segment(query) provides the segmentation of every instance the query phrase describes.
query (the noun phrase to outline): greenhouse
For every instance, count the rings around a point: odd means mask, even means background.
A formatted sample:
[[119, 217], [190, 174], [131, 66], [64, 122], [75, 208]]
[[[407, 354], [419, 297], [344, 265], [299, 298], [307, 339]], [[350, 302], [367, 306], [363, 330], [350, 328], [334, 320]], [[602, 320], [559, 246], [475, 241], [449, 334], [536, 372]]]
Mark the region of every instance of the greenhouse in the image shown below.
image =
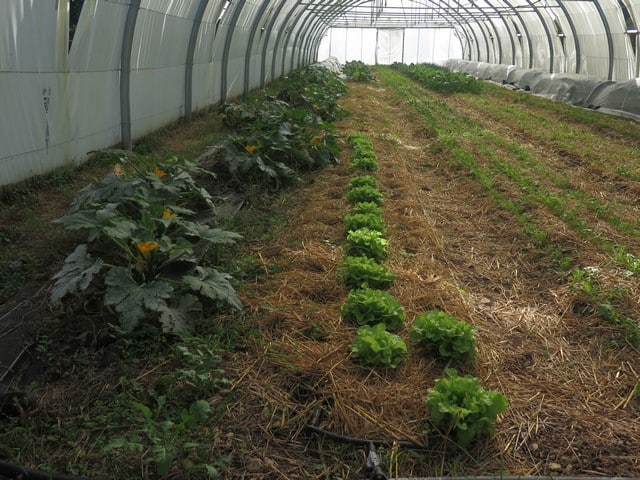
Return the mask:
[[0, 215], [0, 478], [23, 479], [433, 479], [640, 479], [640, 0], [1, 0], [0, 9]]

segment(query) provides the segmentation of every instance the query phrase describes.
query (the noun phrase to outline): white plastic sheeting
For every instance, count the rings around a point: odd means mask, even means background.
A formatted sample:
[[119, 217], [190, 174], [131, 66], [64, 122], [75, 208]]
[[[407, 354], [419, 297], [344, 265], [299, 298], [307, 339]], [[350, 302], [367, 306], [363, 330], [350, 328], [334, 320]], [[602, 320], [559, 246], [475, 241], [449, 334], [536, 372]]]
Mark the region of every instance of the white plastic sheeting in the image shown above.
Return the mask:
[[373, 28], [331, 28], [325, 33], [318, 51], [318, 58], [333, 56], [343, 63], [353, 60], [360, 60], [369, 65], [378, 64], [391, 64], [395, 62], [408, 63], [439, 63], [451, 58], [459, 58], [462, 54], [462, 45], [454, 29], [436, 28], [377, 29]]
[[[576, 73], [611, 80], [622, 81], [634, 78], [638, 75], [640, 61], [638, 53], [632, 45], [638, 38], [633, 32], [640, 26], [640, 0], [574, 0], [570, 1], [550, 0], [539, 2], [524, 0], [504, 0], [486, 1], [481, 0], [471, 3], [485, 14], [486, 19], [479, 15], [467, 24], [458, 28], [463, 38], [463, 58], [468, 60], [517, 65], [522, 68], [538, 68], [551, 73]], [[510, 20], [504, 22], [491, 18], [490, 12], [499, 10]], [[621, 4], [626, 8], [629, 18], [625, 18]], [[462, 7], [470, 2], [460, 2]]]
[[[121, 107], [122, 78], [121, 59], [126, 18], [134, 0], [86, 0], [69, 50], [69, 3], [64, 0], [1, 0], [0, 5], [0, 105], [4, 114], [0, 120], [0, 188], [84, 160], [91, 151], [120, 144], [123, 140], [123, 113]], [[272, 65], [278, 77], [293, 68], [293, 57], [298, 54], [299, 45], [283, 45], [281, 28], [285, 28], [285, 18], [275, 19], [268, 33], [248, 42], [257, 14], [263, 4], [261, 0], [231, 2], [209, 0], [141, 0], [134, 25], [130, 75], [128, 83], [130, 93], [125, 102], [130, 112], [130, 137], [136, 139], [180, 118], [185, 114], [187, 51], [196, 13], [202, 1], [207, 5], [199, 28], [193, 60], [192, 103], [194, 109], [200, 109], [243, 94], [271, 79]], [[300, 57], [306, 64], [316, 60], [308, 53]], [[294, 4], [294, 0], [283, 0], [282, 9]], [[249, 71], [244, 69], [249, 54]]]
[[470, 61], [517, 66], [526, 81], [542, 74], [579, 74], [630, 87], [610, 96], [623, 99], [617, 107], [627, 109], [635, 100], [634, 80], [640, 73], [637, 32], [640, 25], [640, 0], [448, 0], [429, 2], [421, 0], [161, 0], [85, 0], [72, 44], [69, 49], [69, 0], [0, 0], [0, 106], [4, 114], [0, 122], [0, 188], [84, 159], [90, 151], [121, 144], [128, 148], [135, 139], [197, 110], [246, 93], [287, 74], [290, 70], [333, 55], [343, 61], [359, 59], [367, 63], [439, 63], [456, 56]]
[[24, 4], [13, 2], [0, 2], [0, 30], [2, 37], [0, 48], [0, 96], [3, 114], [0, 119], [0, 152], [3, 184], [7, 184], [29, 176], [44, 173], [50, 169], [48, 163], [55, 159], [64, 159], [74, 153], [70, 140], [74, 132], [74, 126], [71, 122], [70, 82], [66, 54], [65, 36], [60, 35], [59, 24], [65, 25], [66, 16], [55, 7], [57, 2], [44, 0], [34, 12], [24, 8]]
[[514, 65], [494, 64], [461, 60], [445, 61], [446, 66], [452, 70], [466, 73], [482, 79], [504, 84], [508, 84], [546, 98], [592, 109], [596, 109], [602, 112], [625, 117], [640, 121], [640, 79], [635, 79], [622, 82], [618, 82], [577, 74], [550, 74], [540, 69], [522, 69]]

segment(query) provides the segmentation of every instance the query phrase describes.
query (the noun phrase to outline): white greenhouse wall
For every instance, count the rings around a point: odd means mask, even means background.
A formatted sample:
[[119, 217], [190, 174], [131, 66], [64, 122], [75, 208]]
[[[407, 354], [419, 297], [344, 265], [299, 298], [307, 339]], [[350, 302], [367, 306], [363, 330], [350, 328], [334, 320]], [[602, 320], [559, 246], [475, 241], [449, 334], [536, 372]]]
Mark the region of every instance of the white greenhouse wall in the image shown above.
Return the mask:
[[320, 44], [318, 59], [324, 59], [330, 57], [335, 57], [342, 63], [353, 60], [360, 60], [369, 65], [378, 64], [390, 64], [394, 62], [413, 63], [439, 63], [451, 58], [460, 58], [462, 54], [462, 46], [453, 29], [439, 28], [435, 29], [417, 28], [394, 29], [358, 28], [330, 28], [325, 34]]
[[[496, 12], [513, 12], [504, 18], [485, 10], [473, 19], [473, 4], [461, 1], [442, 2], [438, 15], [451, 8], [449, 20], [430, 24], [441, 28], [424, 28], [412, 23], [359, 24], [359, 28], [330, 28], [331, 18], [346, 3], [333, 0], [86, 0], [69, 49], [69, 0], [0, 0], [0, 107], [5, 114], [0, 121], [0, 188], [49, 172], [58, 167], [82, 162], [91, 151], [122, 144], [129, 148], [133, 140], [202, 109], [245, 94], [287, 74], [291, 69], [332, 56], [343, 62], [357, 59], [367, 63], [443, 63], [453, 58], [539, 70], [552, 74], [576, 74], [623, 83], [640, 76], [639, 40], [640, 0], [620, 0], [570, 1], [548, 0], [533, 9], [537, 2], [497, 0], [479, 3]], [[130, 36], [125, 36], [127, 19], [135, 20]], [[130, 56], [122, 56], [128, 51], [125, 37], [132, 40]]]
[[[91, 151], [119, 145], [123, 140], [123, 119], [121, 109], [121, 60], [125, 25], [132, 0], [86, 0], [69, 50], [69, 4], [63, 0], [0, 0], [0, 106], [5, 113], [0, 120], [0, 189], [66, 165], [77, 164], [85, 160]], [[192, 0], [141, 0], [134, 29], [129, 83], [130, 133], [134, 140], [185, 116], [185, 83], [188, 44], [199, 2]], [[288, 72], [294, 56], [310, 58], [300, 54], [298, 46], [292, 45], [275, 44], [283, 23], [282, 19], [263, 37], [254, 37], [248, 73], [244, 69], [251, 29], [262, 1], [245, 1], [236, 22], [232, 24], [234, 10], [240, 2], [209, 1], [197, 34], [193, 60], [192, 107], [196, 111], [246, 93], [244, 82], [247, 74], [249, 90]]]

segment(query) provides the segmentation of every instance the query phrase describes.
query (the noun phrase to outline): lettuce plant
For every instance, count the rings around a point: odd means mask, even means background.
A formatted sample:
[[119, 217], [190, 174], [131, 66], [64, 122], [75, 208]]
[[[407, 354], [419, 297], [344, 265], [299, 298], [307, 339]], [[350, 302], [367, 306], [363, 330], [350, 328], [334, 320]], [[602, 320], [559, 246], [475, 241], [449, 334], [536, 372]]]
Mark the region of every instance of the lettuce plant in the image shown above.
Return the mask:
[[349, 214], [344, 217], [344, 223], [346, 231], [353, 231], [365, 228], [380, 232], [383, 236], [386, 231], [384, 221], [379, 215], [368, 213], [352, 213], [354, 214]]
[[371, 142], [367, 135], [357, 132], [352, 132], [348, 134], [347, 139], [348, 143], [352, 146], [354, 152], [351, 164], [353, 168], [368, 171], [374, 171], [378, 169], [378, 161]]
[[382, 216], [382, 208], [375, 202], [358, 202], [353, 205], [352, 212], [355, 214], [372, 214], [378, 216]]
[[348, 184], [348, 190], [359, 187], [365, 186], [369, 186], [373, 188], [377, 188], [378, 186], [377, 179], [370, 175], [360, 175], [362, 176], [357, 176], [351, 179]]
[[456, 318], [440, 310], [430, 310], [415, 317], [408, 337], [415, 343], [424, 347], [428, 350], [436, 352], [440, 357], [446, 360], [450, 359], [458, 361], [467, 358], [475, 358], [476, 353], [475, 330], [471, 325]]
[[365, 256], [373, 259], [379, 261], [385, 258], [387, 254], [388, 239], [386, 240], [381, 232], [367, 228], [362, 228], [349, 232], [347, 236], [347, 242], [345, 246], [345, 254], [352, 256]]
[[343, 282], [349, 287], [358, 288], [367, 285], [372, 288], [381, 289], [387, 289], [394, 283], [396, 276], [386, 267], [378, 263], [373, 259], [362, 256], [350, 257], [352, 256], [344, 256], [340, 270], [340, 276]]
[[53, 303], [74, 298], [84, 301], [89, 297], [98, 297], [104, 305], [113, 309], [124, 331], [131, 332], [143, 321], [157, 320], [166, 331], [187, 331], [192, 329], [194, 321], [202, 318], [207, 306], [210, 310], [227, 304], [241, 310], [242, 306], [230, 281], [230, 276], [200, 262], [208, 251], [219, 245], [235, 243], [241, 237], [237, 234], [194, 221], [195, 211], [187, 207], [194, 204], [194, 195], [207, 204], [212, 202], [206, 190], [196, 187], [189, 172], [200, 171], [191, 164], [170, 159], [149, 170], [135, 170], [132, 176], [111, 174], [80, 192], [73, 203], [71, 213], [57, 220], [67, 228], [87, 232], [87, 242], [80, 245], [68, 256], [62, 269], [55, 275], [51, 298]]
[[407, 354], [407, 348], [405, 343], [402, 338], [386, 330], [384, 323], [380, 323], [373, 326], [364, 325], [360, 327], [352, 345], [352, 351], [362, 364], [374, 367], [384, 366], [392, 368], [396, 368], [401, 362]]
[[366, 134], [358, 132], [350, 132], [347, 136], [347, 141], [354, 151], [354, 156], [370, 156], [375, 157], [375, 153], [370, 138]]
[[367, 202], [374, 203], [380, 207], [383, 203], [383, 194], [376, 188], [370, 186], [364, 185], [366, 186], [356, 187], [351, 189], [347, 191], [346, 198], [347, 202], [353, 205], [363, 202]]
[[376, 157], [368, 156], [361, 156], [357, 157], [354, 157], [351, 162], [351, 165], [354, 169], [366, 171], [374, 171], [378, 170], [379, 166], [378, 162]]
[[445, 436], [453, 439], [459, 447], [464, 448], [470, 444], [477, 436], [492, 431], [492, 426], [498, 415], [508, 409], [508, 401], [506, 397], [498, 392], [486, 390], [480, 386], [478, 379], [472, 376], [458, 376], [457, 371], [453, 369], [446, 369], [447, 378], [436, 379], [434, 388], [429, 390], [424, 402], [430, 413], [432, 424]]
[[384, 323], [388, 331], [397, 331], [403, 324], [406, 317], [404, 309], [392, 295], [382, 290], [373, 289], [365, 286], [359, 289], [355, 289], [350, 291], [345, 302], [341, 308], [341, 312], [344, 318], [353, 321], [359, 325], [374, 325], [380, 323]]

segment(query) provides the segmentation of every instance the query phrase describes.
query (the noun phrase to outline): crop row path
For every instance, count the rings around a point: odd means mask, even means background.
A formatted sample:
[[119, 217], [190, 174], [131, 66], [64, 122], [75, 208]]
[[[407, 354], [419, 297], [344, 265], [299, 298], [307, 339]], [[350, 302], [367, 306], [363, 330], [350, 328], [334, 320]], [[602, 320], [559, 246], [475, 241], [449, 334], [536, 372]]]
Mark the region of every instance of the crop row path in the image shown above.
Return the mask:
[[[304, 428], [313, 421], [324, 429], [348, 437], [400, 439], [427, 445], [428, 451], [378, 451], [390, 473], [403, 477], [480, 474], [639, 476], [640, 400], [633, 396], [640, 379], [640, 358], [632, 327], [616, 318], [639, 319], [636, 255], [640, 255], [636, 161], [640, 146], [640, 127], [626, 120], [593, 114], [488, 85], [483, 94], [436, 95], [391, 68], [377, 68], [375, 83], [352, 83], [340, 104], [350, 113], [336, 123], [339, 135], [356, 130], [369, 135], [379, 160], [378, 183], [385, 198], [384, 215], [390, 253], [385, 263], [398, 277], [390, 291], [406, 309], [408, 320], [428, 309], [439, 308], [472, 324], [477, 330], [478, 356], [461, 369], [508, 397], [511, 406], [500, 417], [493, 436], [456, 455], [445, 450], [431, 427], [422, 399], [447, 366], [426, 356], [413, 355], [393, 372], [375, 372], [350, 360], [350, 345], [355, 329], [339, 316], [347, 288], [340, 284], [338, 270], [344, 245], [345, 188], [352, 173], [346, 143], [340, 164], [324, 171], [289, 198], [288, 225], [269, 245], [255, 246], [255, 253], [269, 274], [239, 291], [264, 339], [256, 351], [238, 352], [234, 391], [239, 393], [220, 422], [234, 426], [222, 448], [252, 461], [231, 466], [258, 479], [264, 471], [281, 478], [309, 478], [310, 468], [318, 478], [361, 478], [366, 447], [338, 443]], [[619, 314], [602, 316], [603, 303]], [[398, 334], [405, 337], [411, 321]]]

